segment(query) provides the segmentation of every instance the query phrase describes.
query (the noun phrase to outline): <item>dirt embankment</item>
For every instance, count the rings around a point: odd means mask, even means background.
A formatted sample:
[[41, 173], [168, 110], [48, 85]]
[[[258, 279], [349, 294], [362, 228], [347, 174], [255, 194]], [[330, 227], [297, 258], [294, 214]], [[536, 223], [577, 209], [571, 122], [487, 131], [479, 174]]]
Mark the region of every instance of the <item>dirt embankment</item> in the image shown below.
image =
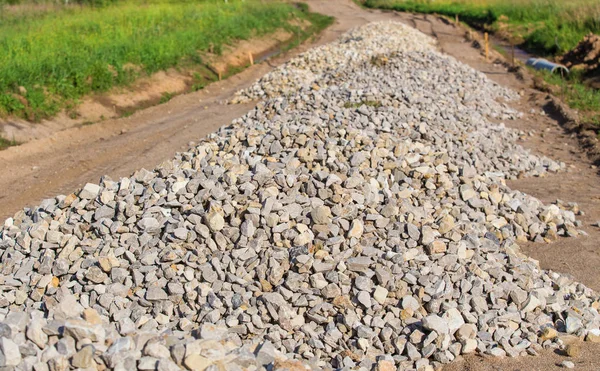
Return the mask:
[[572, 70], [576, 70], [583, 71], [586, 84], [596, 89], [600, 89], [600, 36], [590, 33], [573, 49], [561, 57], [560, 61]]
[[[283, 46], [294, 40], [295, 34], [284, 30], [280, 30], [272, 34], [241, 41], [224, 47], [220, 54], [207, 53], [202, 56], [205, 65], [167, 69], [139, 79], [130, 86], [115, 88], [106, 93], [96, 94], [84, 98], [79, 106], [72, 109], [64, 111], [52, 119], [36, 123], [16, 118], [11, 118], [0, 121], [0, 136], [21, 143], [49, 136], [56, 132], [72, 127], [87, 125], [101, 121], [130, 115], [136, 111], [168, 101], [174, 96], [202, 89], [208, 84], [226, 77], [252, 64], [254, 60], [259, 60], [264, 54], [277, 52]], [[309, 24], [296, 24], [305, 29]], [[131, 66], [133, 70], [139, 67]]]

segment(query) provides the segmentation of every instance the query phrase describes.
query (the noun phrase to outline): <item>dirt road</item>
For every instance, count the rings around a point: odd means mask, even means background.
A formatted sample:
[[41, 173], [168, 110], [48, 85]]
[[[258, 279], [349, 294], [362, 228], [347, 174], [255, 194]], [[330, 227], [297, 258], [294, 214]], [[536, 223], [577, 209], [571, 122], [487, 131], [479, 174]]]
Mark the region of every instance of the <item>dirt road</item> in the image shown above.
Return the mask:
[[[37, 204], [43, 198], [71, 192], [87, 182], [96, 182], [105, 174], [116, 180], [142, 167], [152, 168], [178, 151], [186, 149], [190, 142], [213, 131], [249, 110], [251, 105], [222, 106], [220, 102], [229, 98], [239, 89], [245, 87], [277, 65], [309, 47], [331, 41], [350, 28], [372, 21], [383, 20], [401, 20], [438, 39], [443, 51], [487, 74], [490, 78], [523, 94], [523, 99], [514, 106], [526, 115], [522, 119], [505, 124], [532, 133], [522, 144], [531, 150], [565, 162], [570, 167], [567, 173], [544, 178], [526, 179], [511, 182], [510, 187], [522, 190], [548, 202], [558, 199], [578, 202], [585, 214], [582, 227], [589, 235], [576, 238], [564, 238], [553, 244], [529, 244], [523, 248], [528, 254], [541, 262], [542, 267], [572, 274], [580, 281], [596, 290], [600, 290], [600, 254], [595, 242], [600, 240], [600, 228], [592, 226], [600, 217], [600, 191], [597, 172], [579, 147], [576, 139], [567, 135], [554, 119], [542, 113], [546, 95], [531, 89], [504, 68], [486, 62], [477, 50], [464, 40], [464, 30], [430, 16], [399, 15], [361, 9], [349, 0], [308, 0], [312, 10], [337, 17], [336, 23], [317, 38], [295, 50], [268, 62], [256, 65], [227, 80], [213, 84], [202, 91], [177, 97], [165, 104], [141, 111], [128, 118], [106, 121], [93, 125], [61, 131], [48, 138], [37, 140], [0, 152], [0, 218], [8, 217], [24, 206]], [[566, 357], [547, 351], [542, 356], [499, 360], [474, 356], [448, 366], [446, 370], [553, 370]], [[578, 370], [600, 370], [600, 347], [585, 343], [581, 357], [573, 359]]]

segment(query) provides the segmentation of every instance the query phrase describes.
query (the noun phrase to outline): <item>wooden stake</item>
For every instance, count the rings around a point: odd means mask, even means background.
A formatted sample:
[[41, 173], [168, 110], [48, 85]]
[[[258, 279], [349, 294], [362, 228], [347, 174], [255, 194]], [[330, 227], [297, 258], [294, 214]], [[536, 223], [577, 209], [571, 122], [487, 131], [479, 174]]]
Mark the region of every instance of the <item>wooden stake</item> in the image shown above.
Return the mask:
[[248, 52], [249, 62], [250, 60], [250, 65], [254, 65], [254, 60], [251, 52]]
[[511, 52], [512, 66], [515, 67], [515, 49], [514, 44], [511, 40]]
[[485, 34], [484, 32], [485, 46], [485, 58], [487, 62], [489, 58], [489, 37], [487, 31]]
[[455, 24], [458, 25], [459, 23], [459, 17], [457, 13], [455, 16]]

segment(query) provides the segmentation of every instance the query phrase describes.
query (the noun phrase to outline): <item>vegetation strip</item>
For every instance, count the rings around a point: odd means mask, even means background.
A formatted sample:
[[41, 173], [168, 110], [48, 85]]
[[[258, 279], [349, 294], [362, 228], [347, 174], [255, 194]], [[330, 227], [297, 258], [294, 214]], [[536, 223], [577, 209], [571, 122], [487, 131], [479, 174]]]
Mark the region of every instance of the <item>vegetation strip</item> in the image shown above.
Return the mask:
[[571, 108], [579, 111], [580, 119], [584, 125], [583, 128], [590, 129], [590, 126], [595, 127], [597, 131], [600, 126], [600, 91], [588, 87], [581, 82], [580, 77], [576, 74], [563, 78], [557, 75], [553, 75], [547, 72], [541, 72], [537, 74], [542, 77], [547, 83], [551, 85], [550, 92], [560, 98]]
[[[103, 7], [65, 6], [56, 11], [30, 15], [5, 12], [0, 18], [0, 63], [3, 67], [0, 71], [0, 116], [12, 115], [35, 121], [52, 116], [61, 110], [73, 108], [82, 96], [95, 92], [103, 92], [114, 86], [129, 84], [139, 77], [172, 67], [204, 65], [203, 53], [210, 52], [219, 54], [223, 47], [236, 41], [264, 35], [283, 29], [296, 35], [296, 40], [301, 40], [331, 23], [331, 18], [307, 12], [307, 7], [276, 1], [243, 0], [190, 2], [177, 3], [164, 0], [152, 0], [141, 5], [130, 1], [114, 3]], [[310, 27], [304, 30], [298, 24], [309, 21]], [[203, 88], [206, 79], [201, 78], [196, 87]]]

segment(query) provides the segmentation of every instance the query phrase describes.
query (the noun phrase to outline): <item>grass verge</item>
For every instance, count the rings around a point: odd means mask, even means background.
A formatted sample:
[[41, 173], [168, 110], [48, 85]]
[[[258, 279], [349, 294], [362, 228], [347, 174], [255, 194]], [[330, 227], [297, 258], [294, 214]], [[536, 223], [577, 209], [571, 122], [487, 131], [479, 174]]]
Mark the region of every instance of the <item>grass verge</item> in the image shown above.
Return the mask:
[[[277, 1], [245, 0], [206, 0], [201, 2], [162, 0], [149, 0], [143, 3], [128, 0], [101, 7], [64, 6], [47, 13], [1, 13], [0, 22], [0, 116], [12, 115], [35, 121], [52, 116], [64, 108], [75, 105], [80, 98], [87, 94], [106, 91], [114, 86], [129, 84], [140, 77], [175, 66], [203, 65], [202, 55], [209, 51], [219, 54], [223, 47], [236, 41], [264, 35], [282, 29], [293, 32], [298, 42], [331, 23], [331, 18], [308, 12], [306, 7]], [[297, 24], [310, 21], [309, 29], [304, 29]], [[201, 78], [195, 88], [199, 89], [207, 82]]]
[[[295, 3], [294, 6], [302, 12], [303, 18], [309, 24], [301, 25], [290, 25], [290, 30], [292, 30], [292, 38], [284, 42], [276, 47], [276, 52], [269, 54], [269, 58], [292, 49], [311, 37], [319, 33], [333, 23], [335, 18], [317, 13], [310, 12], [307, 4], [303, 3]], [[182, 93], [202, 90], [208, 85], [219, 80], [219, 75], [209, 64], [191, 65], [188, 63], [185, 67], [193, 76], [193, 83]], [[151, 101], [145, 102], [135, 107], [129, 107], [124, 110], [117, 109], [121, 118], [130, 116], [137, 111], [156, 104], [163, 104], [170, 100], [179, 93], [166, 92], [162, 94], [161, 98], [157, 101]], [[220, 79], [226, 79], [239, 73], [251, 65], [248, 63], [244, 65], [228, 66]]]
[[334, 23], [335, 18], [318, 13], [310, 12], [308, 5], [305, 3], [294, 3], [295, 7], [303, 14], [304, 18], [310, 23], [309, 27], [305, 29], [298, 27], [294, 30], [296, 37], [287, 44], [282, 47], [282, 52], [290, 50], [294, 48], [307, 39], [312, 36], [319, 33]]
[[570, 107], [579, 111], [580, 121], [584, 124], [590, 125], [597, 128], [596, 130], [600, 130], [600, 91], [590, 88], [582, 83], [580, 76], [574, 70], [571, 74], [564, 78], [558, 75], [554, 75], [546, 71], [534, 71], [536, 78], [542, 79], [551, 86], [551, 93], [558, 97]]

